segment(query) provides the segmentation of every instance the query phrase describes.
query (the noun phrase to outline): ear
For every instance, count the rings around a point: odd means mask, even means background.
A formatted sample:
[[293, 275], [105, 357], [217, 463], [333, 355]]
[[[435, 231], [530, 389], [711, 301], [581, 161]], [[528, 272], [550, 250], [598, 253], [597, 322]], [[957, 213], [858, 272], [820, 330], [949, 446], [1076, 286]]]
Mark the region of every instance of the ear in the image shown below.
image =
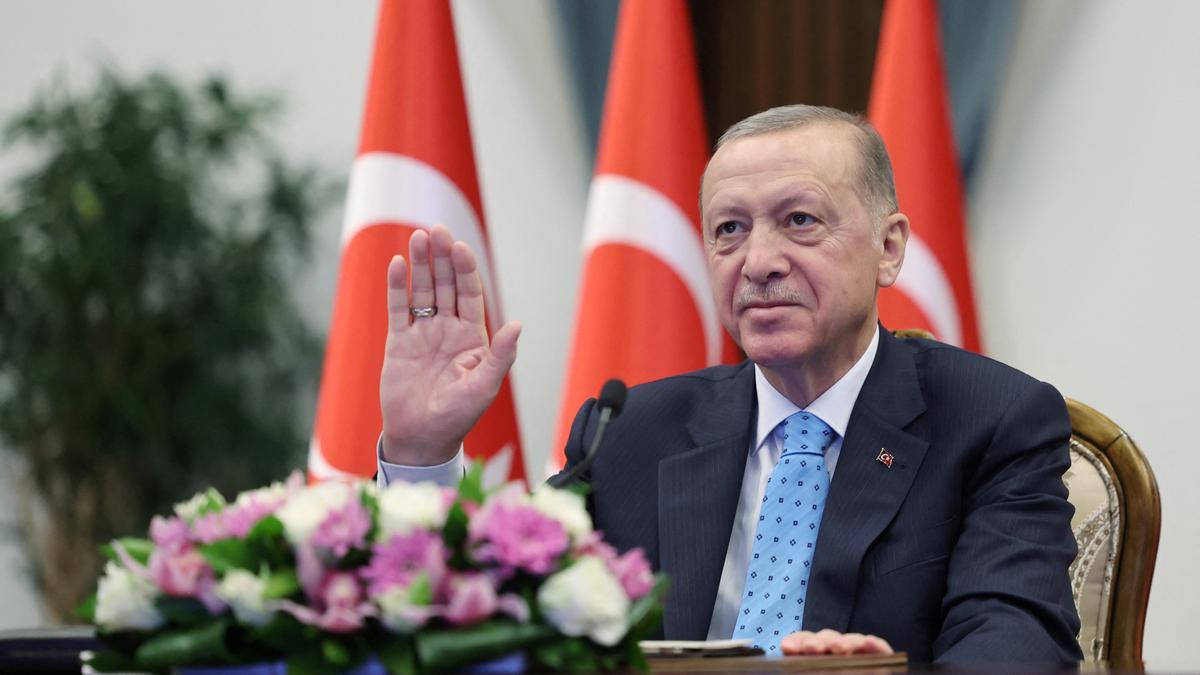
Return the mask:
[[903, 263], [905, 250], [910, 231], [910, 225], [907, 216], [902, 213], [895, 213], [888, 217], [880, 234], [881, 242], [881, 257], [879, 261], [877, 280], [878, 286], [882, 288], [889, 287], [895, 283]]

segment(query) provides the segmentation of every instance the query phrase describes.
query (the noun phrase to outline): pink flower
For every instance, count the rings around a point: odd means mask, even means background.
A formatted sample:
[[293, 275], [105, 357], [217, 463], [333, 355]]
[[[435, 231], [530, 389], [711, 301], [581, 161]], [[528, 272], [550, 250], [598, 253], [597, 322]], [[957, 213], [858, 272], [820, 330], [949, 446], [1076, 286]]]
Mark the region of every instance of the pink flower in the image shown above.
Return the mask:
[[280, 607], [294, 616], [303, 623], [334, 633], [346, 633], [358, 630], [364, 625], [366, 618], [376, 614], [375, 608], [365, 601], [362, 586], [353, 572], [329, 572], [322, 581], [317, 598], [310, 598], [316, 607], [303, 606], [291, 601], [280, 602]]
[[647, 594], [654, 586], [653, 572], [641, 548], [630, 549], [623, 555], [619, 555], [612, 546], [603, 541], [599, 532], [592, 532], [579, 543], [576, 552], [579, 556], [592, 555], [603, 560], [610, 571], [620, 582], [623, 589], [630, 598], [635, 600]]
[[148, 571], [152, 580], [165, 594], [180, 597], [196, 597], [201, 586], [205, 580], [212, 581], [212, 570], [199, 552], [188, 545], [178, 547], [159, 547], [152, 553], [148, 565]]
[[145, 573], [155, 585], [165, 594], [177, 597], [195, 598], [201, 601], [210, 613], [217, 614], [224, 610], [226, 604], [215, 594], [216, 584], [213, 571], [201, 554], [188, 544], [159, 547], [151, 554]]
[[332, 510], [316, 529], [311, 539], [311, 545], [330, 551], [338, 557], [345, 556], [352, 548], [364, 548], [371, 523], [370, 516], [360, 501], [356, 499], [350, 499], [342, 507]]
[[515, 569], [521, 569], [536, 575], [545, 575], [553, 571], [560, 556], [568, 550], [569, 538], [561, 523], [544, 515], [531, 506], [499, 499], [488, 501], [469, 524], [469, 540], [472, 545], [474, 557], [481, 562], [494, 562], [501, 566], [503, 574], [509, 574]]
[[454, 625], [470, 625], [486, 619], [496, 611], [498, 602], [496, 591], [493, 582], [487, 575], [479, 573], [465, 573], [451, 578], [449, 582], [449, 600], [442, 617]]
[[206, 544], [230, 537], [222, 512], [210, 512], [196, 518], [192, 526], [193, 535], [198, 542]]
[[641, 548], [633, 548], [618, 558], [606, 561], [609, 569], [619, 581], [626, 594], [633, 600], [643, 597], [654, 587], [654, 578], [649, 564]]
[[369, 582], [369, 596], [376, 598], [397, 586], [408, 587], [417, 574], [425, 573], [432, 588], [439, 588], [446, 571], [447, 553], [440, 536], [426, 530], [414, 529], [410, 533], [393, 535], [388, 541], [374, 545], [371, 562], [360, 574]]
[[267, 516], [273, 514], [280, 504], [258, 499], [251, 499], [244, 503], [235, 505], [226, 509], [223, 514], [223, 525], [227, 536], [242, 538], [246, 537], [254, 526]]
[[157, 547], [173, 547], [182, 546], [189, 543], [190, 532], [187, 524], [183, 519], [178, 517], [164, 518], [156, 515], [152, 520], [150, 526], [150, 537]]

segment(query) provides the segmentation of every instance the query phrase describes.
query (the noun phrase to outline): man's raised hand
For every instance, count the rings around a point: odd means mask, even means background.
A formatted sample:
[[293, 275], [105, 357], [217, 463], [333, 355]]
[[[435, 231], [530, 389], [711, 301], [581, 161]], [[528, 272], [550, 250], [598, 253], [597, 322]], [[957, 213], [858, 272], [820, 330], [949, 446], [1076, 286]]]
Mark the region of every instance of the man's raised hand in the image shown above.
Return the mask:
[[[442, 463], [453, 457], [464, 437], [497, 395], [502, 381], [515, 360], [520, 323], [513, 321], [496, 331], [489, 346], [486, 328], [484, 292], [474, 253], [463, 241], [456, 242], [446, 228], [437, 224], [427, 233], [420, 229], [411, 236], [408, 262], [397, 254], [388, 267], [388, 332], [380, 387], [383, 422], [383, 458], [390, 463], [419, 466]], [[410, 287], [407, 263], [412, 267]]]

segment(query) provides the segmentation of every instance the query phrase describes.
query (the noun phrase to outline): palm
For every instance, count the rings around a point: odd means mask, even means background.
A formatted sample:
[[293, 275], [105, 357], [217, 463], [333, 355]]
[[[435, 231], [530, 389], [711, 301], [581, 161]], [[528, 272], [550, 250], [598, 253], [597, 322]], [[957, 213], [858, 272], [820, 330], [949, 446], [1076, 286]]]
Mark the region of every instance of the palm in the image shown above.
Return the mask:
[[[406, 261], [398, 256], [389, 267], [389, 330], [381, 379], [381, 396], [385, 454], [390, 461], [411, 464], [429, 464], [448, 460], [470, 428], [493, 400], [515, 356], [515, 342], [520, 327], [514, 323], [500, 328], [490, 346], [485, 328], [482, 289], [473, 255], [464, 244], [454, 244], [445, 228], [435, 227], [427, 237], [421, 232], [414, 234], [409, 248], [413, 271], [411, 289], [406, 288]], [[436, 316], [409, 320], [409, 309], [416, 307], [438, 307]]]

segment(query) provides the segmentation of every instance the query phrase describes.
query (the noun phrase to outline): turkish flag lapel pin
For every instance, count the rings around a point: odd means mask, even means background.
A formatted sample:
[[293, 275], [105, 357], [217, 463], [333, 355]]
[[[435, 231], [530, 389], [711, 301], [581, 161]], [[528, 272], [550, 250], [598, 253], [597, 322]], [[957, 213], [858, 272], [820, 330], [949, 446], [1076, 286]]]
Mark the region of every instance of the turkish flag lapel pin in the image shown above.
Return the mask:
[[879, 453], [876, 459], [887, 468], [891, 468], [895, 457], [885, 448], [881, 448]]

